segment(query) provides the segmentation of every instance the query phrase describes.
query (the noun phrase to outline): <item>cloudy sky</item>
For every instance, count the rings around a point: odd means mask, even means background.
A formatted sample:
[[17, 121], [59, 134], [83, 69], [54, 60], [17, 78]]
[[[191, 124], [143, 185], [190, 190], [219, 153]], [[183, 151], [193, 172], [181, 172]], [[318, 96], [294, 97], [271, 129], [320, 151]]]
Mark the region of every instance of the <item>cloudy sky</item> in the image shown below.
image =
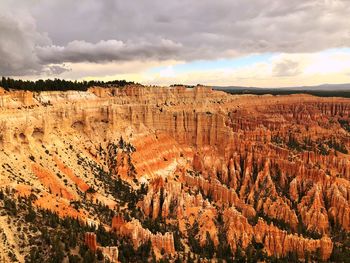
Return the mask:
[[47, 78], [86, 79], [99, 79], [103, 80], [120, 79], [132, 80], [146, 84], [166, 84], [180, 83], [193, 84], [263, 86], [268, 87], [302, 85], [311, 85], [325, 83], [350, 83], [350, 0], [344, 0], [198, 0], [82, 0], [78, 1], [66, 0], [0, 0], [0, 75], [29, 79]]

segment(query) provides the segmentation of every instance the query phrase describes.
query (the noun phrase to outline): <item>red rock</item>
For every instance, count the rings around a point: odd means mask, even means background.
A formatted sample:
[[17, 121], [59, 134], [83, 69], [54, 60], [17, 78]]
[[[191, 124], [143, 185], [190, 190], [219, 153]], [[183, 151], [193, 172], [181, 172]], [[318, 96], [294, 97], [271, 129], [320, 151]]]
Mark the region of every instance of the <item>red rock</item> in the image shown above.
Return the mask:
[[96, 234], [91, 232], [87, 232], [86, 234], [85, 232], [85, 243], [88, 247], [88, 248], [94, 252], [98, 251], [97, 250], [97, 247]]

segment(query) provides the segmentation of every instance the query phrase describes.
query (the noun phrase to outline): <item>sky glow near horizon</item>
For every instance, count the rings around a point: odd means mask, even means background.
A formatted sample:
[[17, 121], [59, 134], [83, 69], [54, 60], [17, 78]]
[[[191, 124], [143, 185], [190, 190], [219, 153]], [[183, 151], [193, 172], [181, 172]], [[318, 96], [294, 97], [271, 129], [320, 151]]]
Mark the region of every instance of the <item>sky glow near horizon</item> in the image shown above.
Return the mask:
[[346, 0], [292, 0], [287, 2], [275, 0], [235, 1], [222, 0], [215, 2], [208, 0], [151, 1], [137, 0], [130, 2], [115, 0], [96, 1], [92, 0], [73, 1], [63, 0], [1, 0], [0, 8], [0, 75], [26, 79], [59, 78], [83, 80], [98, 79], [103, 80], [124, 79], [144, 84], [167, 85], [178, 83], [195, 85], [199, 83], [208, 85], [273, 87], [311, 85], [330, 83], [350, 83], [350, 21], [347, 17], [350, 12], [350, 6]]

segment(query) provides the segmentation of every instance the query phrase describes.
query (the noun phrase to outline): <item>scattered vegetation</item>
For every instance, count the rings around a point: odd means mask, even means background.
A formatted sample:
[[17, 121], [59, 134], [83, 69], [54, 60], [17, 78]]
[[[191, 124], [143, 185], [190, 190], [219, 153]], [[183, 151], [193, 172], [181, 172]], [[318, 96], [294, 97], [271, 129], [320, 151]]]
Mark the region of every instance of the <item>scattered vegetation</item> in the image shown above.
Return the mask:
[[348, 120], [340, 119], [338, 121], [342, 128], [348, 132], [350, 132], [350, 124]]

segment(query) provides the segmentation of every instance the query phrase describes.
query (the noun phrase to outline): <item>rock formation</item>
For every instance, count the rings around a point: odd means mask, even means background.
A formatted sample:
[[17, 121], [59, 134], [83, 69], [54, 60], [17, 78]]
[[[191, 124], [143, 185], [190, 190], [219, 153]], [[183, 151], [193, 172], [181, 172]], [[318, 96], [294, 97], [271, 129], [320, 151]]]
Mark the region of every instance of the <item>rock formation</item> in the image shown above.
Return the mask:
[[[87, 202], [91, 200], [96, 204], [102, 204], [123, 215], [113, 218], [111, 228], [118, 235], [130, 237], [135, 248], [149, 240], [156, 251], [176, 256], [175, 233], [182, 244], [193, 250], [187, 239], [192, 236], [203, 247], [212, 242], [216, 250], [221, 244], [220, 234], [225, 228], [227, 242], [232, 252], [247, 249], [257, 242], [266, 255], [281, 258], [293, 255], [300, 259], [329, 260], [334, 247], [342, 243], [332, 241], [338, 231], [350, 232], [350, 167], [348, 150], [350, 146], [350, 100], [343, 98], [323, 98], [306, 95], [272, 96], [233, 95], [199, 86], [194, 88], [176, 87], [169, 88], [134, 85], [121, 88], [106, 88], [94, 87], [85, 92], [45, 92], [37, 93], [0, 90], [0, 157], [2, 161], [0, 186], [26, 191], [23, 195], [36, 194], [35, 206], [55, 211], [62, 217], [71, 216], [95, 226], [111, 224], [104, 217], [94, 215]], [[125, 184], [122, 189], [129, 189], [127, 193], [117, 193], [107, 183], [119, 179]], [[85, 240], [91, 251], [98, 248], [93, 233], [86, 233]], [[170, 229], [162, 234], [151, 231], [144, 226], [148, 222], [156, 222], [159, 228]], [[73, 205], [78, 202], [85, 203], [80, 208]], [[133, 203], [125, 197], [138, 199]]]
[[85, 235], [85, 243], [88, 248], [95, 253], [98, 250], [100, 250], [104, 256], [106, 258], [112, 263], [117, 263], [118, 261], [118, 256], [119, 250], [118, 252], [118, 247], [106, 247], [98, 246], [97, 243], [96, 234], [92, 232], [86, 232]]
[[94, 252], [98, 251], [97, 250], [97, 247], [96, 234], [91, 232], [87, 232], [86, 234], [85, 232], [85, 243], [88, 247], [88, 248]]
[[163, 235], [160, 233], [155, 234], [151, 233], [148, 229], [144, 229], [138, 220], [133, 220], [129, 222], [125, 222], [122, 218], [118, 217], [114, 217], [112, 221], [112, 228], [116, 233], [118, 235], [127, 236], [131, 237], [134, 247], [137, 248], [143, 243], [150, 240], [153, 248], [158, 250], [159, 252], [163, 250], [167, 253], [171, 254], [176, 252], [175, 251], [173, 233], [168, 232]]

